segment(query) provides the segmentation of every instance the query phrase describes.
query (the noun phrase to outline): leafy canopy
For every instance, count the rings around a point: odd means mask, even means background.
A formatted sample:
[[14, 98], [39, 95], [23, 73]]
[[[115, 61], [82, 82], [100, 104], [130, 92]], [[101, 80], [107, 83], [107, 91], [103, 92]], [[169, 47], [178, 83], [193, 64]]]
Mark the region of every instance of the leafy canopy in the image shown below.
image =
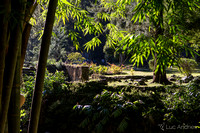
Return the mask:
[[[188, 46], [189, 38], [186, 37], [185, 34], [187, 32], [181, 24], [182, 17], [184, 12], [183, 7], [184, 5], [184, 10], [186, 9], [192, 12], [199, 8], [199, 0], [164, 0], [119, 0], [114, 1], [108, 0], [101, 0], [101, 5], [108, 10], [111, 10], [110, 19], [113, 17], [126, 17], [126, 7], [134, 3], [136, 4], [135, 8], [132, 10], [133, 14], [132, 20], [133, 24], [139, 23], [144, 25], [144, 22], [148, 23], [148, 34], [141, 33], [141, 34], [125, 32], [118, 29], [116, 25], [106, 24], [110, 32], [107, 38], [107, 43], [111, 44], [118, 48], [118, 50], [123, 50], [124, 53], [128, 51], [128, 53], [132, 55], [131, 61], [135, 64], [143, 63], [143, 58], [148, 58], [151, 54], [154, 59], [156, 58], [156, 68], [155, 72], [157, 72], [159, 67], [163, 72], [167, 66], [171, 66], [174, 62], [178, 61], [180, 56], [180, 51], [185, 50], [187, 54], [189, 52], [194, 56], [195, 51]], [[104, 19], [108, 19], [108, 16], [104, 17], [104, 15], [99, 15]]]

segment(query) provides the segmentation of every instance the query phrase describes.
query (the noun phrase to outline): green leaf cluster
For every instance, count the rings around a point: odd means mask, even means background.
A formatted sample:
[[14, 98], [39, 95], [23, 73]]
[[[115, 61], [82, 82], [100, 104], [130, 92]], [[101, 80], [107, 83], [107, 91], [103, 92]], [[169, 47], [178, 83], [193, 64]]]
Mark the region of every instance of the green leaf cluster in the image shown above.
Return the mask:
[[198, 64], [197, 63], [194, 59], [182, 58], [180, 58], [179, 62], [178, 66], [179, 64], [179, 69], [182, 73], [186, 74], [186, 76], [192, 75], [190, 74], [195, 70], [193, 69], [197, 68]]
[[73, 52], [67, 55], [67, 60], [65, 61], [73, 64], [79, 64], [83, 63], [84, 60], [87, 60], [80, 54], [82, 53], [77, 52]]

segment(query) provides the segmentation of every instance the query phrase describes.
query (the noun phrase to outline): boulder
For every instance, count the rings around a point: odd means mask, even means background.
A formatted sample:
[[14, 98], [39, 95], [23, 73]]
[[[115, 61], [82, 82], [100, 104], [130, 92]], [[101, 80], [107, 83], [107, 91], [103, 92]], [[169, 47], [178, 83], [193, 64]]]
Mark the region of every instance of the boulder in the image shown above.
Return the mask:
[[172, 75], [169, 79], [169, 81], [177, 81], [181, 79], [181, 77], [174, 75]]

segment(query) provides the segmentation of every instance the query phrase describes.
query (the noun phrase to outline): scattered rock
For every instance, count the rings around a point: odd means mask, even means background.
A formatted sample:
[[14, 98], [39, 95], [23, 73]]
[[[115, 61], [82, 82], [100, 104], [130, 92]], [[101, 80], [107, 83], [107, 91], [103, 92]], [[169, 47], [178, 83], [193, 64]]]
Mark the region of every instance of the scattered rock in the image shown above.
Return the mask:
[[146, 79], [142, 78], [138, 80], [138, 84], [141, 85], [148, 85], [144, 82], [148, 81]]
[[108, 81], [107, 83], [106, 79], [103, 79], [98, 82], [101, 83], [104, 85], [108, 85]]
[[139, 86], [139, 83], [134, 83], [135, 86]]
[[181, 77], [174, 75], [172, 75], [169, 79], [169, 81], [178, 81], [179, 80], [180, 82]]
[[177, 81], [179, 82], [177, 83], [182, 84], [183, 82], [183, 80], [181, 79]]
[[132, 85], [132, 83], [130, 82], [127, 84]]
[[175, 81], [178, 80], [174, 77], [171, 77], [170, 76], [169, 81]]
[[140, 85], [148, 85], [144, 82], [141, 81], [137, 83]]
[[198, 76], [194, 78], [191, 82], [195, 83], [196, 84], [200, 84], [200, 77]]
[[99, 79], [100, 78], [100, 74], [92, 74], [91, 77], [93, 79]]
[[186, 76], [182, 78], [183, 83], [187, 83], [191, 81], [191, 80], [195, 78], [191, 75], [187, 76]]
[[142, 78], [137, 81], [139, 82], [147, 82], [147, 79], [143, 78]]
[[129, 81], [133, 82], [134, 80], [133, 79], [129, 79]]
[[173, 74], [171, 77], [176, 78], [177, 76]]

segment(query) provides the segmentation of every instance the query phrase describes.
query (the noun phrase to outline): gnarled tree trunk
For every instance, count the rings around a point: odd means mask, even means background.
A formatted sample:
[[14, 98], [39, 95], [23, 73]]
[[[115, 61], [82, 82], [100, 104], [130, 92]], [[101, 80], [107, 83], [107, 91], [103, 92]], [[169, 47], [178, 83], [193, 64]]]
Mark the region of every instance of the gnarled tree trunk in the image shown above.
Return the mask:
[[[153, 82], [157, 83], [166, 84], [170, 84], [169, 80], [167, 78], [165, 66], [162, 66], [162, 69], [161, 66], [158, 68], [157, 67], [157, 57], [157, 53], [155, 53], [154, 64], [153, 80]], [[158, 44], [157, 40], [159, 36], [159, 35], [163, 35], [164, 30], [163, 29], [163, 9], [164, 7], [160, 7], [160, 11], [158, 15], [159, 20], [157, 21], [159, 22], [155, 22], [156, 31], [155, 36], [156, 43], [155, 41], [156, 48], [157, 46], [157, 42]], [[156, 72], [156, 67], [157, 69], [157, 70]], [[163, 6], [163, 2], [162, 5]]]
[[153, 82], [168, 85], [166, 84], [170, 84], [169, 80], [167, 78], [166, 74], [166, 70], [161, 71], [161, 70], [159, 67], [157, 72], [156, 73], [154, 69], [153, 76]]

